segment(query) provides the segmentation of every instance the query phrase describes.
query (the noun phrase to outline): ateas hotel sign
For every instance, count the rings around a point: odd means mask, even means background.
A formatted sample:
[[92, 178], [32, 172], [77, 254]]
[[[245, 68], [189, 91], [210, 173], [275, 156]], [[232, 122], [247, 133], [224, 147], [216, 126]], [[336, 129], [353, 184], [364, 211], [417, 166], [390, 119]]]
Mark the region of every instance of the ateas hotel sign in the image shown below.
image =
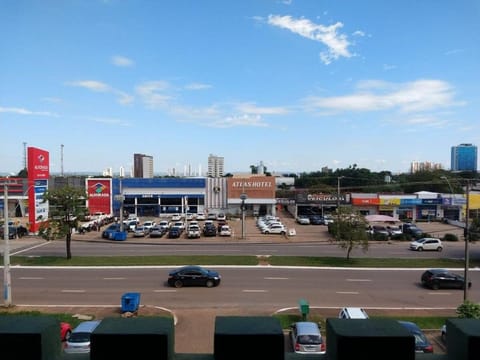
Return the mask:
[[247, 194], [249, 199], [255, 198], [260, 199], [275, 199], [275, 178], [270, 176], [252, 176], [250, 177], [233, 177], [227, 179], [228, 189], [229, 198], [239, 198], [242, 193]]

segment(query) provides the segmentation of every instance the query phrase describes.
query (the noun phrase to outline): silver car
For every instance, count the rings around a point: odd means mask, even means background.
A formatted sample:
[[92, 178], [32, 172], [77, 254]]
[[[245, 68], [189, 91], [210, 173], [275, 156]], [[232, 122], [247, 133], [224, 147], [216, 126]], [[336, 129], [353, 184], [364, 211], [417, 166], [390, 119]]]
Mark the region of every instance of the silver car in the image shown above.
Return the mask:
[[100, 324], [101, 320], [91, 320], [89, 321], [84, 321], [74, 328], [69, 338], [66, 342], [64, 350], [67, 353], [90, 353], [90, 339], [91, 335], [96, 328]]
[[290, 336], [293, 352], [301, 354], [324, 354], [326, 350], [325, 344], [322, 338], [318, 324], [314, 322], [302, 321], [294, 323], [290, 326]]

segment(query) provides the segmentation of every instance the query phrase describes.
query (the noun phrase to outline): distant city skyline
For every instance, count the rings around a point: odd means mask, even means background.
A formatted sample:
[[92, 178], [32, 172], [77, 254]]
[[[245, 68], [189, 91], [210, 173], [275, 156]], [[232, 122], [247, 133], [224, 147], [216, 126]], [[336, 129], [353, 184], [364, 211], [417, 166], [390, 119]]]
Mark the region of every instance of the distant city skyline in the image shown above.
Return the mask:
[[480, 144], [480, 104], [478, 97], [480, 50], [477, 39], [480, 29], [478, 0], [451, 1], [417, 0], [390, 1], [362, 0], [348, 2], [284, 0], [202, 1], [99, 0], [50, 1], [17, 0], [0, 2], [0, 33], [9, 35], [2, 38], [0, 97], [0, 132], [4, 135], [0, 144], [0, 173], [18, 173], [23, 167], [23, 144], [49, 151], [52, 172], [102, 172], [110, 167], [116, 174], [122, 166], [128, 174], [133, 166], [133, 152], [153, 156], [155, 172], [183, 173], [184, 169], [208, 171], [208, 154], [217, 154], [225, 159], [224, 173], [244, 171], [262, 162], [269, 172], [314, 172], [323, 168], [342, 169], [354, 165], [374, 171], [409, 172], [412, 162], [439, 164], [450, 169], [450, 147], [463, 143]]

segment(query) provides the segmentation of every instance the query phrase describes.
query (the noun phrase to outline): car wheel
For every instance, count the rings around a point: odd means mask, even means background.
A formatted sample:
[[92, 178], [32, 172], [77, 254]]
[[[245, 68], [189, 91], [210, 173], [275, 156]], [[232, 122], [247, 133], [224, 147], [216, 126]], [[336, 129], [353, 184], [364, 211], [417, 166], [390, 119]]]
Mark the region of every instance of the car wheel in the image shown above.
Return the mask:
[[444, 343], [446, 343], [446, 333], [444, 332], [441, 333], [441, 338]]
[[71, 331], [69, 330], [67, 330], [65, 334], [65, 336], [64, 340], [67, 341], [68, 341], [71, 335]]
[[432, 285], [432, 289], [434, 290], [438, 290], [440, 287], [438, 283], [436, 282], [435, 281]]
[[438, 247], [437, 250], [439, 252], [440, 252], [444, 249], [442, 247]]
[[281, 235], [285, 235], [286, 234], [284, 230], [283, 232], [282, 230]]
[[419, 252], [423, 251], [423, 247], [419, 247], [418, 246], [417, 251], [421, 251]]
[[206, 285], [206, 287], [210, 288], [214, 286], [214, 282], [211, 280], [207, 280]]
[[174, 286], [177, 288], [181, 288], [183, 286], [183, 282], [181, 280], [177, 280], [174, 282]]

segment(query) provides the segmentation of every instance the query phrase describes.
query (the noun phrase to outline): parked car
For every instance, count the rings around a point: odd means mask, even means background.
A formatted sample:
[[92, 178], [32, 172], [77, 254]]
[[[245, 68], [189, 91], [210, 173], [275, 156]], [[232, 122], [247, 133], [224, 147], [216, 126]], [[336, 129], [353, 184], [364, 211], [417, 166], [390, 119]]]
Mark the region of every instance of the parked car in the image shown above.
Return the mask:
[[[13, 226], [8, 226], [8, 235], [9, 239], [16, 239], [17, 237], [17, 227]], [[5, 235], [4, 232], [4, 225], [0, 226], [0, 239], [4, 240], [3, 239]]]
[[206, 219], [205, 214], [201, 213], [197, 213], [195, 217], [196, 220], [201, 221]]
[[290, 326], [289, 334], [292, 345], [293, 351], [300, 354], [324, 354], [326, 350], [325, 344], [322, 338], [320, 330], [319, 325], [314, 322], [302, 321], [294, 323]]
[[91, 335], [96, 328], [100, 324], [101, 320], [91, 320], [87, 321], [82, 322], [74, 328], [69, 338], [66, 342], [64, 350], [67, 353], [90, 353], [90, 341]]
[[189, 225], [187, 232], [187, 237], [190, 238], [200, 238], [201, 234], [200, 227], [197, 225]]
[[232, 234], [232, 233], [231, 229], [229, 225], [222, 225], [220, 228], [219, 235], [222, 236], [231, 236]]
[[403, 326], [414, 336], [415, 340], [415, 352], [420, 353], [433, 353], [433, 346], [428, 339], [422, 330], [418, 326], [418, 325], [412, 322], [399, 320], [399, 323]]
[[185, 286], [199, 286], [214, 287], [219, 285], [221, 281], [221, 275], [216, 271], [205, 268], [201, 266], [191, 265], [178, 268], [169, 272], [167, 281], [168, 285], [179, 288]]
[[135, 228], [133, 235], [135, 237], [144, 237], [148, 235], [149, 231], [148, 229], [141, 225]]
[[[463, 276], [452, 272], [446, 269], [429, 269], [424, 272], [421, 276], [421, 284], [426, 287], [436, 290], [444, 288], [447, 289], [464, 289], [465, 285], [465, 281]], [[468, 287], [469, 289], [472, 285], [471, 281], [468, 281]]]
[[216, 220], [219, 221], [226, 221], [226, 217], [225, 213], [218, 213], [216, 216]]
[[287, 230], [285, 226], [281, 224], [275, 224], [273, 225], [272, 225], [263, 229], [262, 228], [262, 233], [265, 234], [278, 234], [285, 235]]
[[207, 237], [212, 237], [217, 235], [217, 229], [214, 224], [212, 224], [206, 223], [203, 229], [203, 235]]
[[341, 319], [368, 319], [369, 317], [367, 313], [363, 308], [359, 307], [345, 307], [340, 310], [338, 317]]
[[167, 231], [167, 229], [162, 227], [158, 225], [156, 225], [151, 228], [150, 227], [149, 237], [152, 238], [158, 238], [163, 236]]
[[148, 230], [149, 230], [154, 226], [156, 225], [156, 222], [152, 220], [148, 220], [143, 223], [143, 227], [147, 229]]
[[69, 339], [72, 332], [72, 328], [69, 322], [60, 322], [60, 338], [62, 342], [65, 341], [67, 341]]
[[178, 238], [180, 237], [182, 232], [180, 228], [173, 226], [168, 230], [168, 238]]
[[318, 215], [312, 215], [309, 217], [310, 223], [310, 224], [315, 225], [323, 225], [324, 223], [322, 217]]
[[370, 226], [368, 230], [367, 230], [373, 240], [388, 240], [390, 236], [390, 233], [386, 227], [381, 225], [372, 225], [374, 226]]
[[180, 213], [176, 213], [172, 215], [171, 220], [174, 221], [179, 221], [183, 218], [182, 217]]
[[166, 230], [167, 230], [171, 227], [171, 223], [170, 222], [166, 220], [163, 220], [159, 222], [158, 225]]
[[308, 216], [304, 215], [299, 215], [296, 220], [297, 223], [303, 225], [310, 225], [310, 218]]
[[388, 225], [390, 226], [386, 226], [386, 228], [389, 233], [391, 237], [397, 235], [401, 235], [402, 233], [401, 227], [393, 225]]
[[443, 250], [443, 245], [441, 240], [437, 238], [422, 238], [411, 242], [410, 245], [410, 250], [419, 251], [429, 250], [432, 251], [439, 251], [439, 252]]

